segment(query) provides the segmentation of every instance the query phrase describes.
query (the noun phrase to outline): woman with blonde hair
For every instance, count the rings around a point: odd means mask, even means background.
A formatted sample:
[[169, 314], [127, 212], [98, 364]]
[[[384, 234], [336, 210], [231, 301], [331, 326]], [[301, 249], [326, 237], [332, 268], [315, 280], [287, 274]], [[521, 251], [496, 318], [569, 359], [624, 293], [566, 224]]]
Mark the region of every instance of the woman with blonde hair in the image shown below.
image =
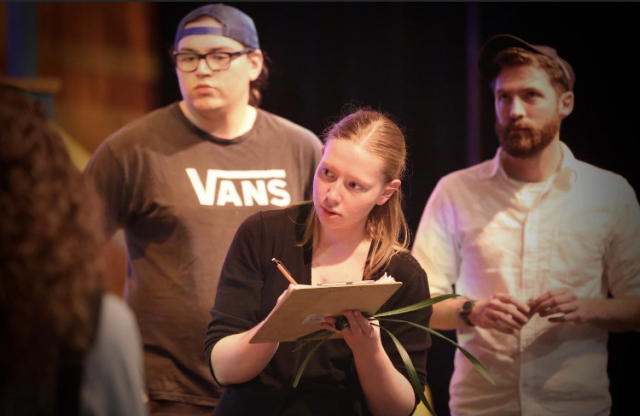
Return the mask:
[[[262, 212], [249, 217], [238, 230], [230, 248], [222, 271], [205, 343], [206, 354], [214, 380], [225, 388], [214, 415], [411, 415], [418, 401], [410, 383], [401, 357], [389, 336], [358, 310], [343, 311], [349, 325], [337, 330], [334, 317], [326, 317], [320, 327], [338, 333], [341, 337], [325, 341], [311, 358], [297, 387], [292, 389], [292, 381], [309, 348], [296, 349], [298, 342], [249, 344], [250, 340], [287, 289], [288, 283], [271, 259], [279, 258], [301, 285], [378, 279], [386, 274], [403, 283], [399, 290], [381, 307], [380, 312], [410, 305], [429, 298], [427, 275], [407, 250], [409, 234], [402, 209], [401, 179], [406, 165], [406, 146], [402, 130], [383, 112], [358, 108], [333, 125], [326, 133], [322, 157], [314, 177], [313, 201], [279, 210]], [[422, 385], [426, 384], [426, 355], [431, 341], [427, 333], [406, 323], [379, 322], [400, 340], [408, 352]], [[427, 327], [431, 313], [429, 308], [405, 314], [402, 318]]]

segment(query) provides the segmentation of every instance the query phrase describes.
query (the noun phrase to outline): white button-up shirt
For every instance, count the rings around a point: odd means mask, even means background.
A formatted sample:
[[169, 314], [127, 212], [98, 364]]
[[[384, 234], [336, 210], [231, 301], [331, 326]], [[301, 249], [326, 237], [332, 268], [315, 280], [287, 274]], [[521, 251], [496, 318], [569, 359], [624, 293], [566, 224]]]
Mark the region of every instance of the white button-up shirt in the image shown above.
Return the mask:
[[[601, 298], [640, 294], [640, 209], [635, 193], [626, 180], [620, 176], [577, 160], [563, 142], [563, 159], [560, 170], [545, 183], [529, 183], [513, 180], [506, 175], [500, 164], [500, 148], [492, 160], [449, 174], [440, 180], [429, 199], [417, 231], [412, 253], [427, 271], [431, 294], [442, 294], [455, 292], [471, 299], [487, 299], [497, 292], [508, 293], [524, 302], [554, 288], [570, 288], [578, 297]], [[457, 350], [450, 388], [450, 409], [452, 414], [593, 415], [609, 415], [611, 404], [607, 371], [607, 332], [589, 324], [552, 323], [536, 314], [519, 332], [509, 335], [490, 329], [471, 327], [459, 329], [457, 333], [459, 343], [479, 359], [496, 381], [496, 386], [491, 385]]]

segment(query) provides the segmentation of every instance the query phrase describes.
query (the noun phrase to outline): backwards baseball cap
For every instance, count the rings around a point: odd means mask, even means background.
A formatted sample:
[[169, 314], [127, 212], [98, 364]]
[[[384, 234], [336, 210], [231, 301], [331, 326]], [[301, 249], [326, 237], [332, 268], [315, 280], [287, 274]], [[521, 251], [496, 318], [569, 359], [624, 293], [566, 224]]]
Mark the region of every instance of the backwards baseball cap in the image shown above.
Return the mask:
[[519, 47], [535, 53], [544, 55], [556, 61], [562, 70], [568, 89], [572, 91], [575, 83], [575, 74], [570, 64], [559, 56], [557, 52], [554, 48], [543, 45], [532, 45], [517, 37], [506, 34], [500, 34], [491, 37], [486, 41], [481, 50], [478, 63], [480, 73], [487, 78], [491, 77], [495, 67], [494, 59], [501, 51], [511, 47]]
[[[179, 41], [186, 36], [207, 34], [214, 35], [219, 35], [231, 38], [250, 48], [256, 49], [260, 48], [256, 29], [253, 20], [247, 15], [236, 8], [219, 3], [199, 7], [183, 17], [178, 26], [174, 42], [174, 47], [177, 47]], [[209, 16], [216, 19], [222, 24], [222, 28], [210, 27], [206, 26], [185, 28], [185, 25], [202, 16]]]

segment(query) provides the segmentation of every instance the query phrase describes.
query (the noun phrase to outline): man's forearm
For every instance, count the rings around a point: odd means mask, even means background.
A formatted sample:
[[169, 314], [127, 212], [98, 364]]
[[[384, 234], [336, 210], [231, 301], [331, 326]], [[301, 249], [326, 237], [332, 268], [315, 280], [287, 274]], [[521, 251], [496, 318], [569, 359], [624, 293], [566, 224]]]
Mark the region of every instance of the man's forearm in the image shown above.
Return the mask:
[[627, 297], [622, 297], [602, 299], [590, 299], [584, 298], [580, 300], [585, 311], [585, 321], [602, 329], [613, 332], [640, 331], [640, 296], [631, 296]]
[[[460, 317], [458, 312], [467, 299], [460, 297], [458, 298], [447, 299], [433, 305], [433, 313], [430, 322], [430, 327], [434, 329], [443, 330], [452, 330], [466, 326], [464, 322]], [[432, 298], [438, 296], [435, 293]]]

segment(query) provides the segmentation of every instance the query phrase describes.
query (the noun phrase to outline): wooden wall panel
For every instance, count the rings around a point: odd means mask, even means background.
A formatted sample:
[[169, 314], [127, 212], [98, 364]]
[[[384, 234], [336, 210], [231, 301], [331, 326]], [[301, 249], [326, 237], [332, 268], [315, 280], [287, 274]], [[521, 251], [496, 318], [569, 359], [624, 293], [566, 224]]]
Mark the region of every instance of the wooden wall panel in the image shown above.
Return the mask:
[[106, 137], [124, 125], [154, 109], [157, 102], [160, 58], [156, 22], [156, 4], [148, 2], [40, 2], [38, 7], [39, 53], [40, 75], [60, 77], [62, 83], [60, 91], [55, 98], [55, 120], [72, 137], [91, 153]]
[[[54, 119], [72, 154], [78, 156], [73, 161], [82, 169], [93, 152], [105, 138], [126, 124], [156, 108], [159, 95], [160, 53], [157, 31], [157, 4], [147, 2], [40, 2], [37, 10], [38, 26], [38, 49], [39, 75], [43, 77], [54, 77], [60, 80], [60, 89], [54, 96]], [[106, 268], [107, 289], [121, 296], [127, 267], [122, 233], [118, 232], [113, 240], [104, 247], [102, 259]]]

